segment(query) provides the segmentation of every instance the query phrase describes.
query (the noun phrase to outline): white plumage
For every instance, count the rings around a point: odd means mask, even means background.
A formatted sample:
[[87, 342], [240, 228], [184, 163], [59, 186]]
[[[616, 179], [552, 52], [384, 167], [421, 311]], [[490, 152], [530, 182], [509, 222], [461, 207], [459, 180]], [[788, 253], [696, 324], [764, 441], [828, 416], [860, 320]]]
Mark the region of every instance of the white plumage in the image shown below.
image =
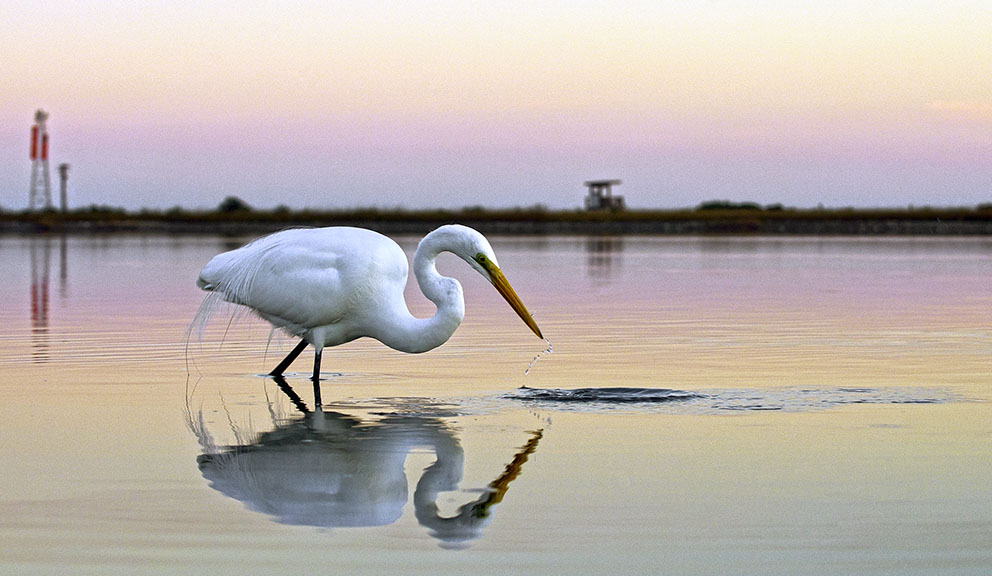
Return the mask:
[[422, 239], [414, 256], [414, 271], [423, 294], [438, 307], [432, 318], [417, 319], [408, 310], [403, 294], [408, 274], [407, 258], [400, 247], [387, 237], [370, 230], [347, 227], [285, 230], [257, 239], [237, 249], [217, 255], [202, 270], [196, 284], [204, 290], [219, 293], [226, 301], [246, 306], [277, 327], [304, 340], [271, 374], [279, 376], [308, 344], [315, 346], [314, 384], [319, 403], [319, 365], [322, 348], [369, 336], [399, 351], [417, 353], [433, 349], [448, 340], [465, 316], [462, 286], [454, 279], [439, 275], [434, 260], [445, 250], [458, 256], [492, 283], [537, 336], [543, 335], [499, 268], [492, 247], [482, 234], [466, 226], [450, 225], [438, 228]]

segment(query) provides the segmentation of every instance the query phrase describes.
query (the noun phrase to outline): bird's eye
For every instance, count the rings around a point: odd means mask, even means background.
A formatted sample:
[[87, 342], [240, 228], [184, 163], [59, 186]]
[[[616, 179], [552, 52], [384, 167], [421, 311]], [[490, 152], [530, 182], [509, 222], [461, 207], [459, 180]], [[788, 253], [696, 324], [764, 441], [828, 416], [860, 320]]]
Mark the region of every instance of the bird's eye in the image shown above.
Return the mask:
[[485, 264], [488, 260], [488, 258], [482, 253], [478, 253], [475, 258], [477, 262], [481, 264]]

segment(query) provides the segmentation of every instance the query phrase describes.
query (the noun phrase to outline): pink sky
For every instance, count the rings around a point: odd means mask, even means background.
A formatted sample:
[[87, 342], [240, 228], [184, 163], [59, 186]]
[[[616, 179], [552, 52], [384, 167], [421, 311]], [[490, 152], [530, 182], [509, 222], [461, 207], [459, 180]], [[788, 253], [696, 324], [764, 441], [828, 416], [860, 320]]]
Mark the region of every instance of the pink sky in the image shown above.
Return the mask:
[[329, 207], [369, 206], [446, 207], [545, 204], [555, 208], [579, 207], [586, 178], [620, 178], [631, 207], [686, 207], [717, 198], [797, 205], [967, 205], [992, 200], [992, 7], [983, 2], [842, 2], [814, 9], [787, 2], [634, 3], [503, 3], [481, 7], [455, 2], [394, 2], [372, 8], [325, 2], [156, 3], [154, 9], [113, 2], [35, 4], [14, 0], [0, 7], [0, 207], [13, 210], [26, 206], [29, 176], [28, 133], [35, 108], [48, 109], [52, 163], [71, 163], [70, 193], [73, 204], [209, 207], [233, 193], [258, 206]]

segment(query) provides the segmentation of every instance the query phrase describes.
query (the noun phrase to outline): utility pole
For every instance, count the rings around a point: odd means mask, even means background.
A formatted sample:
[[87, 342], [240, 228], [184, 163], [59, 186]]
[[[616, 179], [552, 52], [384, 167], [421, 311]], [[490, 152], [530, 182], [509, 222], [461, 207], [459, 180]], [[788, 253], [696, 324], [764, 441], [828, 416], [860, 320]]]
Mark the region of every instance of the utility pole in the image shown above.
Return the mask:
[[67, 213], [67, 187], [68, 173], [70, 165], [66, 163], [61, 163], [58, 168], [60, 179], [60, 209], [62, 213]]

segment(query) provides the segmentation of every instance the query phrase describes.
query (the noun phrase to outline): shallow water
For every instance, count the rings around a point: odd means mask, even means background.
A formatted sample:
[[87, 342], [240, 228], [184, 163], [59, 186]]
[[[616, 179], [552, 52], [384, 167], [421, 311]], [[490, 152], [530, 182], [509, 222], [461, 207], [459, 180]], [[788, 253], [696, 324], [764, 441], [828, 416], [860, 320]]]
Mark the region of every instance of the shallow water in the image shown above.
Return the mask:
[[[450, 257], [440, 269], [460, 278], [466, 290], [468, 316], [448, 345], [424, 355], [407, 356], [365, 340], [326, 352], [323, 410], [314, 413], [305, 352], [282, 383], [262, 376], [295, 344], [257, 320], [223, 310], [187, 344], [186, 331], [203, 297], [192, 281], [209, 257], [246, 239], [183, 237], [5, 237], [0, 237], [0, 322], [0, 574], [278, 574], [325, 570], [360, 574], [407, 573], [939, 574], [986, 574], [992, 563], [992, 243], [987, 239], [654, 238], [493, 238], [501, 265], [554, 347], [535, 338], [484, 280]], [[411, 307], [423, 316], [432, 308], [411, 288]], [[416, 238], [400, 242], [412, 252]]]

